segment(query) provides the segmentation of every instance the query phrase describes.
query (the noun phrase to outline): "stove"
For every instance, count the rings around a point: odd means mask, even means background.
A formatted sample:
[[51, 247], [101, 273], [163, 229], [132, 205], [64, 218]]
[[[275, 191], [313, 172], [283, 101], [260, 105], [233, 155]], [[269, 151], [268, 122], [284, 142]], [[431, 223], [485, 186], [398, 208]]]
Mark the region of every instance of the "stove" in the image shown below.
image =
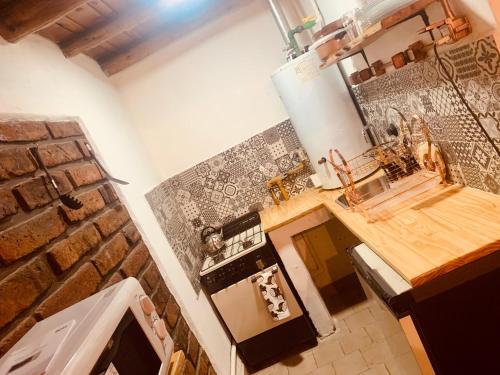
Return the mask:
[[266, 245], [266, 238], [261, 225], [258, 213], [251, 213], [241, 217], [226, 225], [222, 228], [226, 246], [218, 254], [211, 256], [207, 256], [204, 261], [200, 272], [200, 276], [206, 275], [236, 260], [257, 249]]
[[[236, 345], [240, 357], [247, 368], [255, 370], [306, 346], [311, 347], [316, 344], [316, 333], [299, 297], [271, 242], [266, 240], [266, 236], [263, 231], [258, 213], [249, 213], [215, 230], [222, 230], [226, 245], [217, 255], [205, 258], [200, 274], [200, 282], [203, 289], [228, 333]], [[268, 302], [262, 294], [257, 277], [264, 272], [272, 272], [275, 281], [284, 295], [290, 314], [287, 318], [275, 321], [271, 316]]]

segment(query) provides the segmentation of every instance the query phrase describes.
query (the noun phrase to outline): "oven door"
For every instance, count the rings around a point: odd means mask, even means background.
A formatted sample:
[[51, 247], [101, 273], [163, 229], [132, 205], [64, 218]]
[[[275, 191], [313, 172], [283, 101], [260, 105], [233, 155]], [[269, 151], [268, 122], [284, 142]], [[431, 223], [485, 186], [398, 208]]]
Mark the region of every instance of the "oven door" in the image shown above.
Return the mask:
[[166, 371], [165, 367], [147, 337], [132, 311], [129, 308], [121, 320], [100, 356], [90, 374], [95, 375], [163, 375]]
[[398, 318], [408, 315], [408, 303], [407, 299], [412, 286], [405, 280], [376, 254], [364, 244], [362, 244], [348, 250], [349, 256], [358, 276], [369, 288], [374, 296], [378, 298], [388, 309], [394, 315]]
[[290, 312], [290, 316], [282, 320], [274, 321], [262, 296], [257, 282], [252, 282], [252, 277], [259, 275], [256, 274], [211, 295], [212, 300], [236, 342], [240, 343], [259, 334], [274, 328], [303, 315], [303, 313], [281, 271], [277, 265], [275, 265], [263, 271], [268, 271], [277, 266], [278, 272], [274, 274], [277, 283], [287, 303]]

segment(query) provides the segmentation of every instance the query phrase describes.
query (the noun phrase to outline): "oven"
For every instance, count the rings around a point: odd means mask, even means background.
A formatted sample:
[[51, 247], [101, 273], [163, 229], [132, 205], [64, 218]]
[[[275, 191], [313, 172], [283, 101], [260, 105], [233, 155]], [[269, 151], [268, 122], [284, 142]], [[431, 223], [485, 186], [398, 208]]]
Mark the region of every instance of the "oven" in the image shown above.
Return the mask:
[[[316, 345], [316, 334], [308, 315], [275, 250], [262, 230], [258, 213], [253, 213], [236, 220], [223, 228], [227, 248], [218, 257], [207, 257], [201, 273], [201, 283], [224, 326], [235, 343], [241, 359], [249, 369], [259, 369], [299, 348]], [[246, 243], [252, 246], [242, 246]]]
[[0, 361], [0, 375], [29, 375], [34, 374], [55, 375], [82, 374], [101, 375], [166, 375], [173, 348], [173, 343], [162, 320], [157, 314], [153, 303], [146, 294], [136, 279], [128, 278], [36, 324]]
[[[286, 280], [284, 279], [282, 271], [276, 263], [259, 272], [244, 278], [212, 294], [211, 298], [217, 310], [223, 319], [231, 334], [237, 344], [241, 343], [258, 335], [304, 315]], [[268, 309], [268, 305], [261, 294], [257, 280], [261, 274], [270, 273], [274, 274], [276, 284], [280, 290], [288, 306], [289, 314], [286, 318], [279, 320], [274, 320], [271, 315]]]
[[359, 278], [367, 294], [380, 302], [398, 319], [408, 315], [410, 303], [410, 293], [412, 286], [405, 280], [366, 245], [363, 243], [348, 250], [348, 254]]

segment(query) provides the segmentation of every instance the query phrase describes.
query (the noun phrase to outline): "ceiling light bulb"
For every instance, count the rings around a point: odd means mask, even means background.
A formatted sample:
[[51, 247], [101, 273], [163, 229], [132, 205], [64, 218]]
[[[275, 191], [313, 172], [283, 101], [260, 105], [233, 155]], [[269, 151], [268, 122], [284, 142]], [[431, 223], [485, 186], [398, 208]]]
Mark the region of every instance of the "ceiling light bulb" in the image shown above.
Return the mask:
[[162, 6], [171, 7], [179, 5], [186, 2], [186, 0], [160, 0], [159, 3]]

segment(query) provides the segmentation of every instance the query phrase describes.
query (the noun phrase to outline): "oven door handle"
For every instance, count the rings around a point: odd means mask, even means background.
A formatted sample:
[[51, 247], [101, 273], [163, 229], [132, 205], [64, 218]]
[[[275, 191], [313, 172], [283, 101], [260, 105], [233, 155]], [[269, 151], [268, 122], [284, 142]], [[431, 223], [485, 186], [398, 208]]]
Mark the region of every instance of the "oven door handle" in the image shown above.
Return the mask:
[[[258, 277], [261, 273], [256, 274], [251, 277], [251, 282], [254, 283], [257, 281]], [[274, 274], [278, 273], [279, 269], [278, 266], [273, 266], [272, 270], [270, 271]]]
[[[351, 258], [351, 263], [358, 272], [358, 273], [366, 282], [375, 293], [387, 304], [390, 302], [388, 301], [395, 295], [388, 292], [389, 291], [394, 293], [377, 270], [370, 267], [368, 265], [362, 258], [353, 251], [353, 247], [348, 253]], [[384, 289], [385, 286], [387, 290]]]

